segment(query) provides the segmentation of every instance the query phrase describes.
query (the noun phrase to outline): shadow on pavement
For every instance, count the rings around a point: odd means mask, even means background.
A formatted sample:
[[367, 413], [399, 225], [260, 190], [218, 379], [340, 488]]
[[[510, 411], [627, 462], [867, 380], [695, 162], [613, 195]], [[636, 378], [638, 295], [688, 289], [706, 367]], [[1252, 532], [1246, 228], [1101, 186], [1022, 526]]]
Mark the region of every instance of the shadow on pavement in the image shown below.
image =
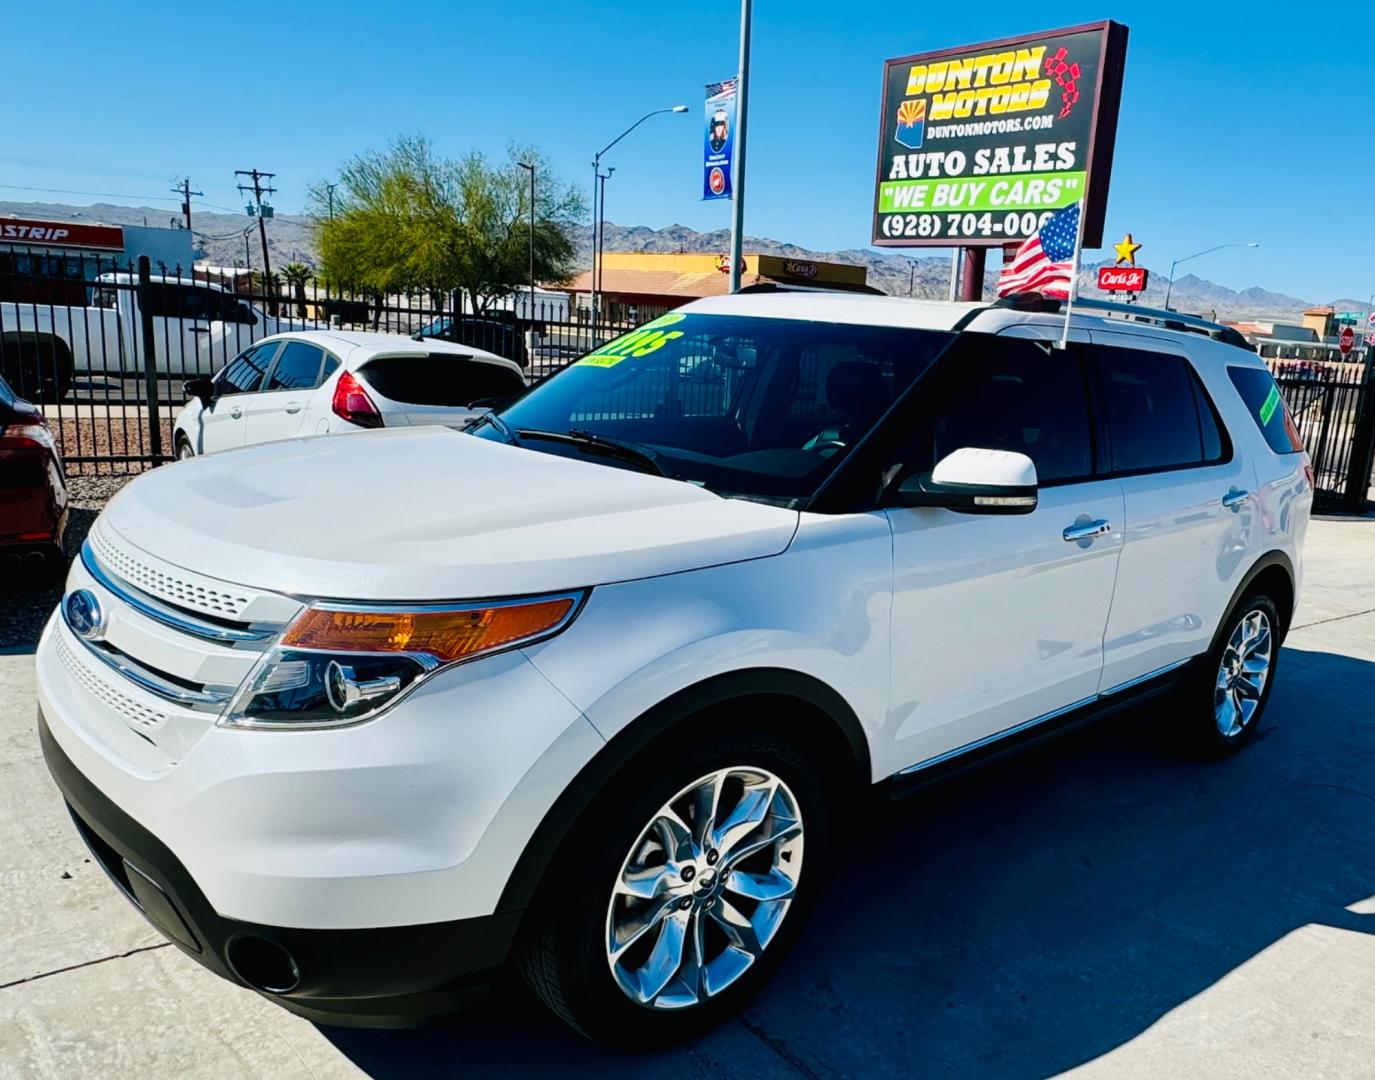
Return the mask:
[[1292, 648], [1285, 649], [1266, 723], [1249, 749], [1221, 764], [1184, 761], [1170, 755], [1154, 732], [1169, 704], [1146, 707], [928, 794], [848, 838], [848, 853], [793, 956], [742, 1019], [687, 1047], [650, 1056], [610, 1054], [567, 1032], [518, 992], [510, 991], [448, 1027], [412, 1032], [321, 1029], [359, 1067], [378, 1078], [436, 1075], [641, 1076], [647, 1068], [705, 1075], [867, 1076], [1045, 1077], [1094, 1059], [1123, 1044], [1291, 931], [1310, 923], [1375, 933], [1375, 919], [1344, 910], [1375, 893], [1375, 728], [1361, 703], [1375, 698], [1375, 663]]

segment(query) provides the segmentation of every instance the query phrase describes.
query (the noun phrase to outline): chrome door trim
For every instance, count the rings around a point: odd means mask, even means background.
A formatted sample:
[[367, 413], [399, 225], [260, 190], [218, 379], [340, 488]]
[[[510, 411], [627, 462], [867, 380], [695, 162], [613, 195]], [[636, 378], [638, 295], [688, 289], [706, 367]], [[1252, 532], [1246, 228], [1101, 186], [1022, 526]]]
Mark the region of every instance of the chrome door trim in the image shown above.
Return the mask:
[[1097, 700], [1097, 696], [1091, 696], [1080, 700], [1009, 728], [935, 756], [901, 770], [895, 775], [907, 775], [943, 763], [1032, 728], [1090, 704]]
[[1191, 658], [1181, 660], [1168, 664], [1127, 681], [1100, 692], [1098, 698], [1106, 697], [1126, 690], [1177, 669], [1190, 662]]
[[1191, 657], [1164, 666], [1105, 690], [1001, 731], [922, 761], [898, 771], [895, 775], [904, 776], [933, 767], [990, 745], [1090, 705], [1102, 699], [1134, 687], [1177, 669], [1190, 662]]

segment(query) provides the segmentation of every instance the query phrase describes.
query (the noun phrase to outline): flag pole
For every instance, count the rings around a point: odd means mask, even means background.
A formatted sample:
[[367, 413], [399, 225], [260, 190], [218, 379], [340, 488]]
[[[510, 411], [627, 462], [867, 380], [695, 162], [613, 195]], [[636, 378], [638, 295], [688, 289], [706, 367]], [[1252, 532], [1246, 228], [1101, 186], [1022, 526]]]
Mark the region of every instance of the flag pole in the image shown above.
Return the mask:
[[1061, 349], [1066, 349], [1068, 343], [1073, 303], [1078, 291], [1078, 281], [1080, 265], [1085, 208], [1081, 200], [1079, 207], [1079, 213], [1077, 218], [1074, 251], [1070, 283], [1065, 308], [1065, 317], [1061, 340], [1057, 346]]

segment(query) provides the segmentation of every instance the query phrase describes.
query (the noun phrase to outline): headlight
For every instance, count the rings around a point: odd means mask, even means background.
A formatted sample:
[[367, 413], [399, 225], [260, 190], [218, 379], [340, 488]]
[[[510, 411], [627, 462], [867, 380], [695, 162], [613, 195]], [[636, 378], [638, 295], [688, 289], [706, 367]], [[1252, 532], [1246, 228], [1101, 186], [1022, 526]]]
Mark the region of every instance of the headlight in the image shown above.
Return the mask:
[[583, 592], [470, 605], [436, 606], [349, 605], [322, 602], [306, 607], [287, 628], [276, 646], [255, 666], [220, 723], [237, 727], [301, 728], [341, 726], [368, 718], [390, 706], [421, 680], [444, 667], [549, 638], [570, 624], [585, 598]]

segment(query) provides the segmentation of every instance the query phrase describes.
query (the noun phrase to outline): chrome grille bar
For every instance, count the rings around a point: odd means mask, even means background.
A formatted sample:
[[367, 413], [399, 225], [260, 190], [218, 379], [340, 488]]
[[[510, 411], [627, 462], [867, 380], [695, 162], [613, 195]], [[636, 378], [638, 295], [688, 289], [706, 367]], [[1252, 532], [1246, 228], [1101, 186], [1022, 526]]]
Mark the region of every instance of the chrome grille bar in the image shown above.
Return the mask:
[[242, 628], [229, 628], [200, 619], [186, 612], [173, 608], [118, 578], [99, 562], [88, 539], [82, 546], [81, 557], [84, 567], [101, 586], [147, 618], [183, 633], [221, 644], [269, 641], [277, 636], [281, 628], [276, 626], [261, 626]]

